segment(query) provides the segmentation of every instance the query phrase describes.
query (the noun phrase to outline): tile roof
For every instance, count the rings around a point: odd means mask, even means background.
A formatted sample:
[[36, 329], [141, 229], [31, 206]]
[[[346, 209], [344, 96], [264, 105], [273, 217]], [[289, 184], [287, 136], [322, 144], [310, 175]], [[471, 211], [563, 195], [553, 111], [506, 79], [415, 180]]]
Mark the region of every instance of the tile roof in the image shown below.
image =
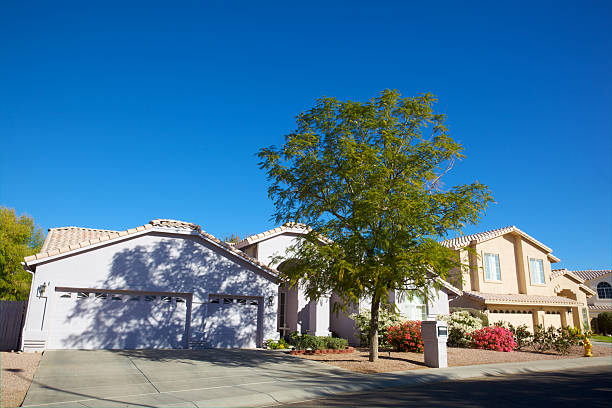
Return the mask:
[[590, 280], [595, 279], [604, 275], [612, 273], [612, 270], [608, 269], [606, 270], [587, 270], [569, 271], [573, 274], [585, 280]]
[[278, 235], [284, 232], [292, 232], [300, 234], [308, 233], [310, 229], [307, 225], [299, 223], [286, 223], [281, 226], [256, 234], [247, 237], [235, 244], [236, 248], [242, 248], [265, 239], [273, 236]]
[[464, 294], [470, 297], [474, 298], [487, 304], [505, 304], [528, 305], [581, 305], [581, 303], [575, 300], [559, 296], [544, 296], [521, 294], [501, 294], [465, 291]]
[[558, 258], [551, 254], [552, 249], [548, 247], [539, 241], [524, 232], [515, 226], [507, 226], [505, 227], [486, 231], [474, 234], [461, 236], [455, 238], [442, 241], [440, 243], [445, 246], [454, 249], [459, 249], [467, 246], [473, 243], [477, 244], [486, 241], [511, 233], [515, 233], [518, 234], [527, 240], [533, 243], [546, 251], [553, 262], [559, 262]]
[[573, 273], [574, 272], [563, 268], [564, 269], [552, 269], [550, 277], [551, 280], [564, 275], [568, 276], [572, 278], [576, 281], [580, 283], [584, 283], [585, 281], [583, 278]]
[[43, 246], [40, 253], [24, 258], [26, 263], [50, 257], [121, 237], [127, 236], [150, 229], [171, 229], [178, 230], [193, 231], [205, 239], [213, 242], [219, 246], [239, 257], [275, 276], [278, 276], [278, 271], [253, 258], [231, 245], [220, 240], [212, 235], [201, 230], [200, 225], [176, 220], [162, 219], [155, 219], [144, 225], [123, 231], [102, 230], [74, 227], [64, 227], [51, 229]]
[[607, 304], [609, 305], [588, 305], [588, 309], [590, 310], [597, 311], [608, 311], [612, 310], [612, 304]]

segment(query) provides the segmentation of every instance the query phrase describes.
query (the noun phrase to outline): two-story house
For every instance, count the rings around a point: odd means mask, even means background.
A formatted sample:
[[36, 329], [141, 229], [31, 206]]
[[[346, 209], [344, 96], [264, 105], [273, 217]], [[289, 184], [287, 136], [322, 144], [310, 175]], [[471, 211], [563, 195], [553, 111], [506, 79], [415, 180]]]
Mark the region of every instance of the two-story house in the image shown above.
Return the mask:
[[565, 269], [558, 271], [568, 272], [583, 280], [585, 285], [589, 286], [596, 294], [588, 299], [588, 304], [589, 314], [591, 319], [596, 318], [601, 312], [612, 312], [612, 270], [585, 270], [569, 271]]
[[561, 261], [552, 254], [552, 249], [543, 244], [514, 226], [502, 228], [443, 241], [443, 245], [456, 250], [463, 263], [470, 266], [464, 270], [454, 272], [449, 279], [451, 283], [463, 290], [463, 295], [451, 300], [450, 307], [467, 307], [479, 309], [487, 313], [491, 324], [502, 321], [517, 325], [525, 324], [531, 330], [538, 325], [559, 327], [571, 326], [588, 329], [589, 323], [587, 299], [595, 294], [580, 278], [570, 273], [552, 272], [551, 264]]

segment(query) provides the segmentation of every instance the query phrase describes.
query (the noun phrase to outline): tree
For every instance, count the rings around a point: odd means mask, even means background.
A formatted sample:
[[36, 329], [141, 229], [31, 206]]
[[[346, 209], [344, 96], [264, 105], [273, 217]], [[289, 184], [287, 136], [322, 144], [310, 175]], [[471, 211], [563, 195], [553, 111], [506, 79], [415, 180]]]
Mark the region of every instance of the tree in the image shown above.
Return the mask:
[[378, 358], [378, 327], [379, 311], [390, 290], [417, 289], [424, 297], [442, 286], [437, 278], [446, 278], [451, 269], [462, 266], [457, 256], [437, 241], [452, 231], [460, 232], [464, 226], [476, 223], [492, 198], [488, 187], [477, 182], [444, 189], [441, 179], [463, 155], [461, 145], [452, 140], [445, 125], [445, 115], [434, 112], [435, 97], [430, 94], [404, 98], [395, 90], [385, 90], [376, 98], [364, 103], [350, 101], [344, 102], [327, 97], [317, 100], [315, 106], [297, 117], [297, 128], [286, 137], [285, 144], [278, 148], [273, 146], [259, 150], [260, 168], [266, 171], [270, 185], [267, 193], [274, 201], [276, 222], [300, 222], [308, 225], [312, 230], [292, 248], [290, 267], [283, 270], [281, 278], [290, 285], [302, 284], [311, 300], [333, 292], [341, 296], [345, 306], [366, 297], [371, 297], [370, 362]]
[[44, 240], [44, 233], [35, 226], [34, 219], [24, 214], [17, 217], [15, 210], [0, 206], [0, 300], [27, 300], [31, 282], [31, 275], [22, 269], [21, 263], [25, 257], [39, 252]]

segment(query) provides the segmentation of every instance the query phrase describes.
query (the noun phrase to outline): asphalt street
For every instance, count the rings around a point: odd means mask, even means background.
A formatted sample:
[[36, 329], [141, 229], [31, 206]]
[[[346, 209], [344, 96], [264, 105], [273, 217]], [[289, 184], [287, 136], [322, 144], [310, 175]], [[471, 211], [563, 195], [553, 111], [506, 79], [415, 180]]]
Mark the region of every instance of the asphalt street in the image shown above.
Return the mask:
[[609, 406], [612, 402], [612, 374], [610, 366], [577, 369], [561, 372], [532, 373], [447, 382], [361, 393], [337, 396], [288, 404], [275, 405], [279, 407], [342, 407], [353, 406], [376, 407], [406, 407], [410, 406], [455, 407], [554, 407], [558, 408], [571, 407], [588, 407]]

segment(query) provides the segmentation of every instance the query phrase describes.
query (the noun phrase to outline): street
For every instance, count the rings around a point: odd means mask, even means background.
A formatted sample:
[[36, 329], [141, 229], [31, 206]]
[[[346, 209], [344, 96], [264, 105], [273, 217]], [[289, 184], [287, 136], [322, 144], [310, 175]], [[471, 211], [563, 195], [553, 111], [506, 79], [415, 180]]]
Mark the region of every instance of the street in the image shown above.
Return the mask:
[[462, 407], [505, 407], [509, 406], [520, 407], [567, 407], [572, 406], [581, 407], [609, 405], [612, 398], [612, 373], [609, 366], [580, 369], [567, 372], [555, 372], [511, 375], [507, 376], [439, 383], [399, 389], [388, 389], [380, 391], [337, 396], [277, 406], [288, 407], [313, 407], [324, 406], [328, 407], [353, 406], [386, 407], [427, 406]]

